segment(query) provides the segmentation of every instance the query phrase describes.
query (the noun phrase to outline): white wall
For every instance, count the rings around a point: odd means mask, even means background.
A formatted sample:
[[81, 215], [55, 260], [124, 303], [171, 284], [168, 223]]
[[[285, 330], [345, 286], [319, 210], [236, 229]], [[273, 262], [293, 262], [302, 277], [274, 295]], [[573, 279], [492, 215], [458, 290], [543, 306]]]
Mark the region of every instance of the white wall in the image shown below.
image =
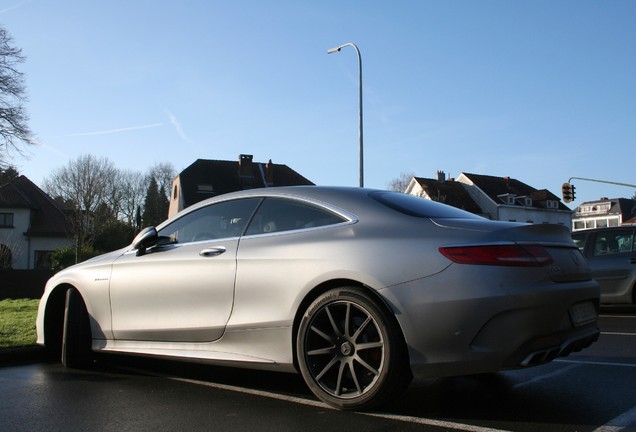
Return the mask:
[[1, 208], [0, 213], [13, 213], [13, 228], [0, 228], [0, 243], [5, 245], [11, 250], [12, 256], [12, 267], [15, 269], [28, 269], [28, 245], [27, 238], [23, 235], [29, 229], [30, 215], [30, 210], [26, 209], [10, 208]]

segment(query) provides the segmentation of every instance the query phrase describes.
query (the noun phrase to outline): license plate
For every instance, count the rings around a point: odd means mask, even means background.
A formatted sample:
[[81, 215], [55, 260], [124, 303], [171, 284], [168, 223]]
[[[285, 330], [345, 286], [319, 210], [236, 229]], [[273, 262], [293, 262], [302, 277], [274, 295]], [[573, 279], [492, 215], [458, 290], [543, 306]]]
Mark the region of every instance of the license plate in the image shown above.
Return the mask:
[[596, 320], [598, 316], [594, 303], [590, 301], [576, 304], [570, 308], [570, 316], [574, 326], [579, 326]]

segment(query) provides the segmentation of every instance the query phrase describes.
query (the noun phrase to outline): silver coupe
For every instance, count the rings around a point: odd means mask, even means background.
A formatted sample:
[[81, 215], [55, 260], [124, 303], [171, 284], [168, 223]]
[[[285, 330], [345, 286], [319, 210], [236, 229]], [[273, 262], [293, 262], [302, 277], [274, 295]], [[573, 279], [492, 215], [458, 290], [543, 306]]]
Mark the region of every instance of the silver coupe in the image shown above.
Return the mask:
[[57, 273], [47, 284], [37, 317], [38, 343], [60, 356], [67, 367], [89, 367], [96, 351], [155, 356], [267, 370], [300, 372], [312, 392], [324, 402], [342, 409], [370, 409], [398, 396], [415, 376], [434, 377], [484, 373], [541, 364], [591, 345], [598, 337], [599, 288], [565, 226], [539, 225], [491, 221], [443, 204], [400, 193], [370, 189], [307, 186], [257, 189], [214, 197], [189, 208], [155, 228], [147, 228], [138, 235], [131, 246], [95, 258]]

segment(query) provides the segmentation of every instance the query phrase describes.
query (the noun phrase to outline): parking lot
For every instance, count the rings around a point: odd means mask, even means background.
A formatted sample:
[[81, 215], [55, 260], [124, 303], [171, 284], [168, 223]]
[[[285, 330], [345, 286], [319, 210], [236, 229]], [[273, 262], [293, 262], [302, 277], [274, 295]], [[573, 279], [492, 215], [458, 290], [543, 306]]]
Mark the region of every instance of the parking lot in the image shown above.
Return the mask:
[[110, 431], [141, 430], [295, 430], [366, 430], [559, 431], [636, 431], [636, 315], [633, 309], [611, 308], [603, 311], [601, 318], [602, 335], [598, 342], [586, 350], [543, 366], [489, 375], [414, 381], [402, 398], [380, 410], [362, 413], [336, 411], [317, 401], [307, 389], [299, 376], [293, 375], [117, 357], [102, 357], [94, 369], [87, 371], [70, 371], [55, 363], [7, 364], [0, 368], [0, 386], [3, 390], [5, 403], [0, 405], [1, 430], [23, 431], [88, 430]]

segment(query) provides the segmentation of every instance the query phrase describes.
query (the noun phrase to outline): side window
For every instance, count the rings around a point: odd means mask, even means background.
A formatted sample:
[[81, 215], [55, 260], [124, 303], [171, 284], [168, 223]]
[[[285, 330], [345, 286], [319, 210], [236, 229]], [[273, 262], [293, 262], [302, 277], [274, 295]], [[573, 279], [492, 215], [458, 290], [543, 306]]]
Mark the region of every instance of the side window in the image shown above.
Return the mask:
[[609, 230], [607, 231], [599, 232], [597, 235], [594, 247], [594, 255], [597, 256], [608, 255], [631, 252], [633, 250], [634, 236], [634, 230]]
[[588, 234], [586, 233], [577, 233], [572, 235], [572, 238], [574, 242], [581, 252], [583, 252], [585, 247], [586, 241]]
[[288, 199], [270, 198], [266, 198], [256, 213], [247, 230], [246, 235], [250, 235], [294, 230], [310, 228], [341, 223], [348, 220], [325, 209], [303, 202]]
[[241, 235], [249, 219], [260, 201], [257, 197], [223, 202], [212, 204], [185, 215], [162, 229], [158, 233], [160, 237], [168, 238], [171, 243], [183, 243], [225, 238], [236, 237]]

